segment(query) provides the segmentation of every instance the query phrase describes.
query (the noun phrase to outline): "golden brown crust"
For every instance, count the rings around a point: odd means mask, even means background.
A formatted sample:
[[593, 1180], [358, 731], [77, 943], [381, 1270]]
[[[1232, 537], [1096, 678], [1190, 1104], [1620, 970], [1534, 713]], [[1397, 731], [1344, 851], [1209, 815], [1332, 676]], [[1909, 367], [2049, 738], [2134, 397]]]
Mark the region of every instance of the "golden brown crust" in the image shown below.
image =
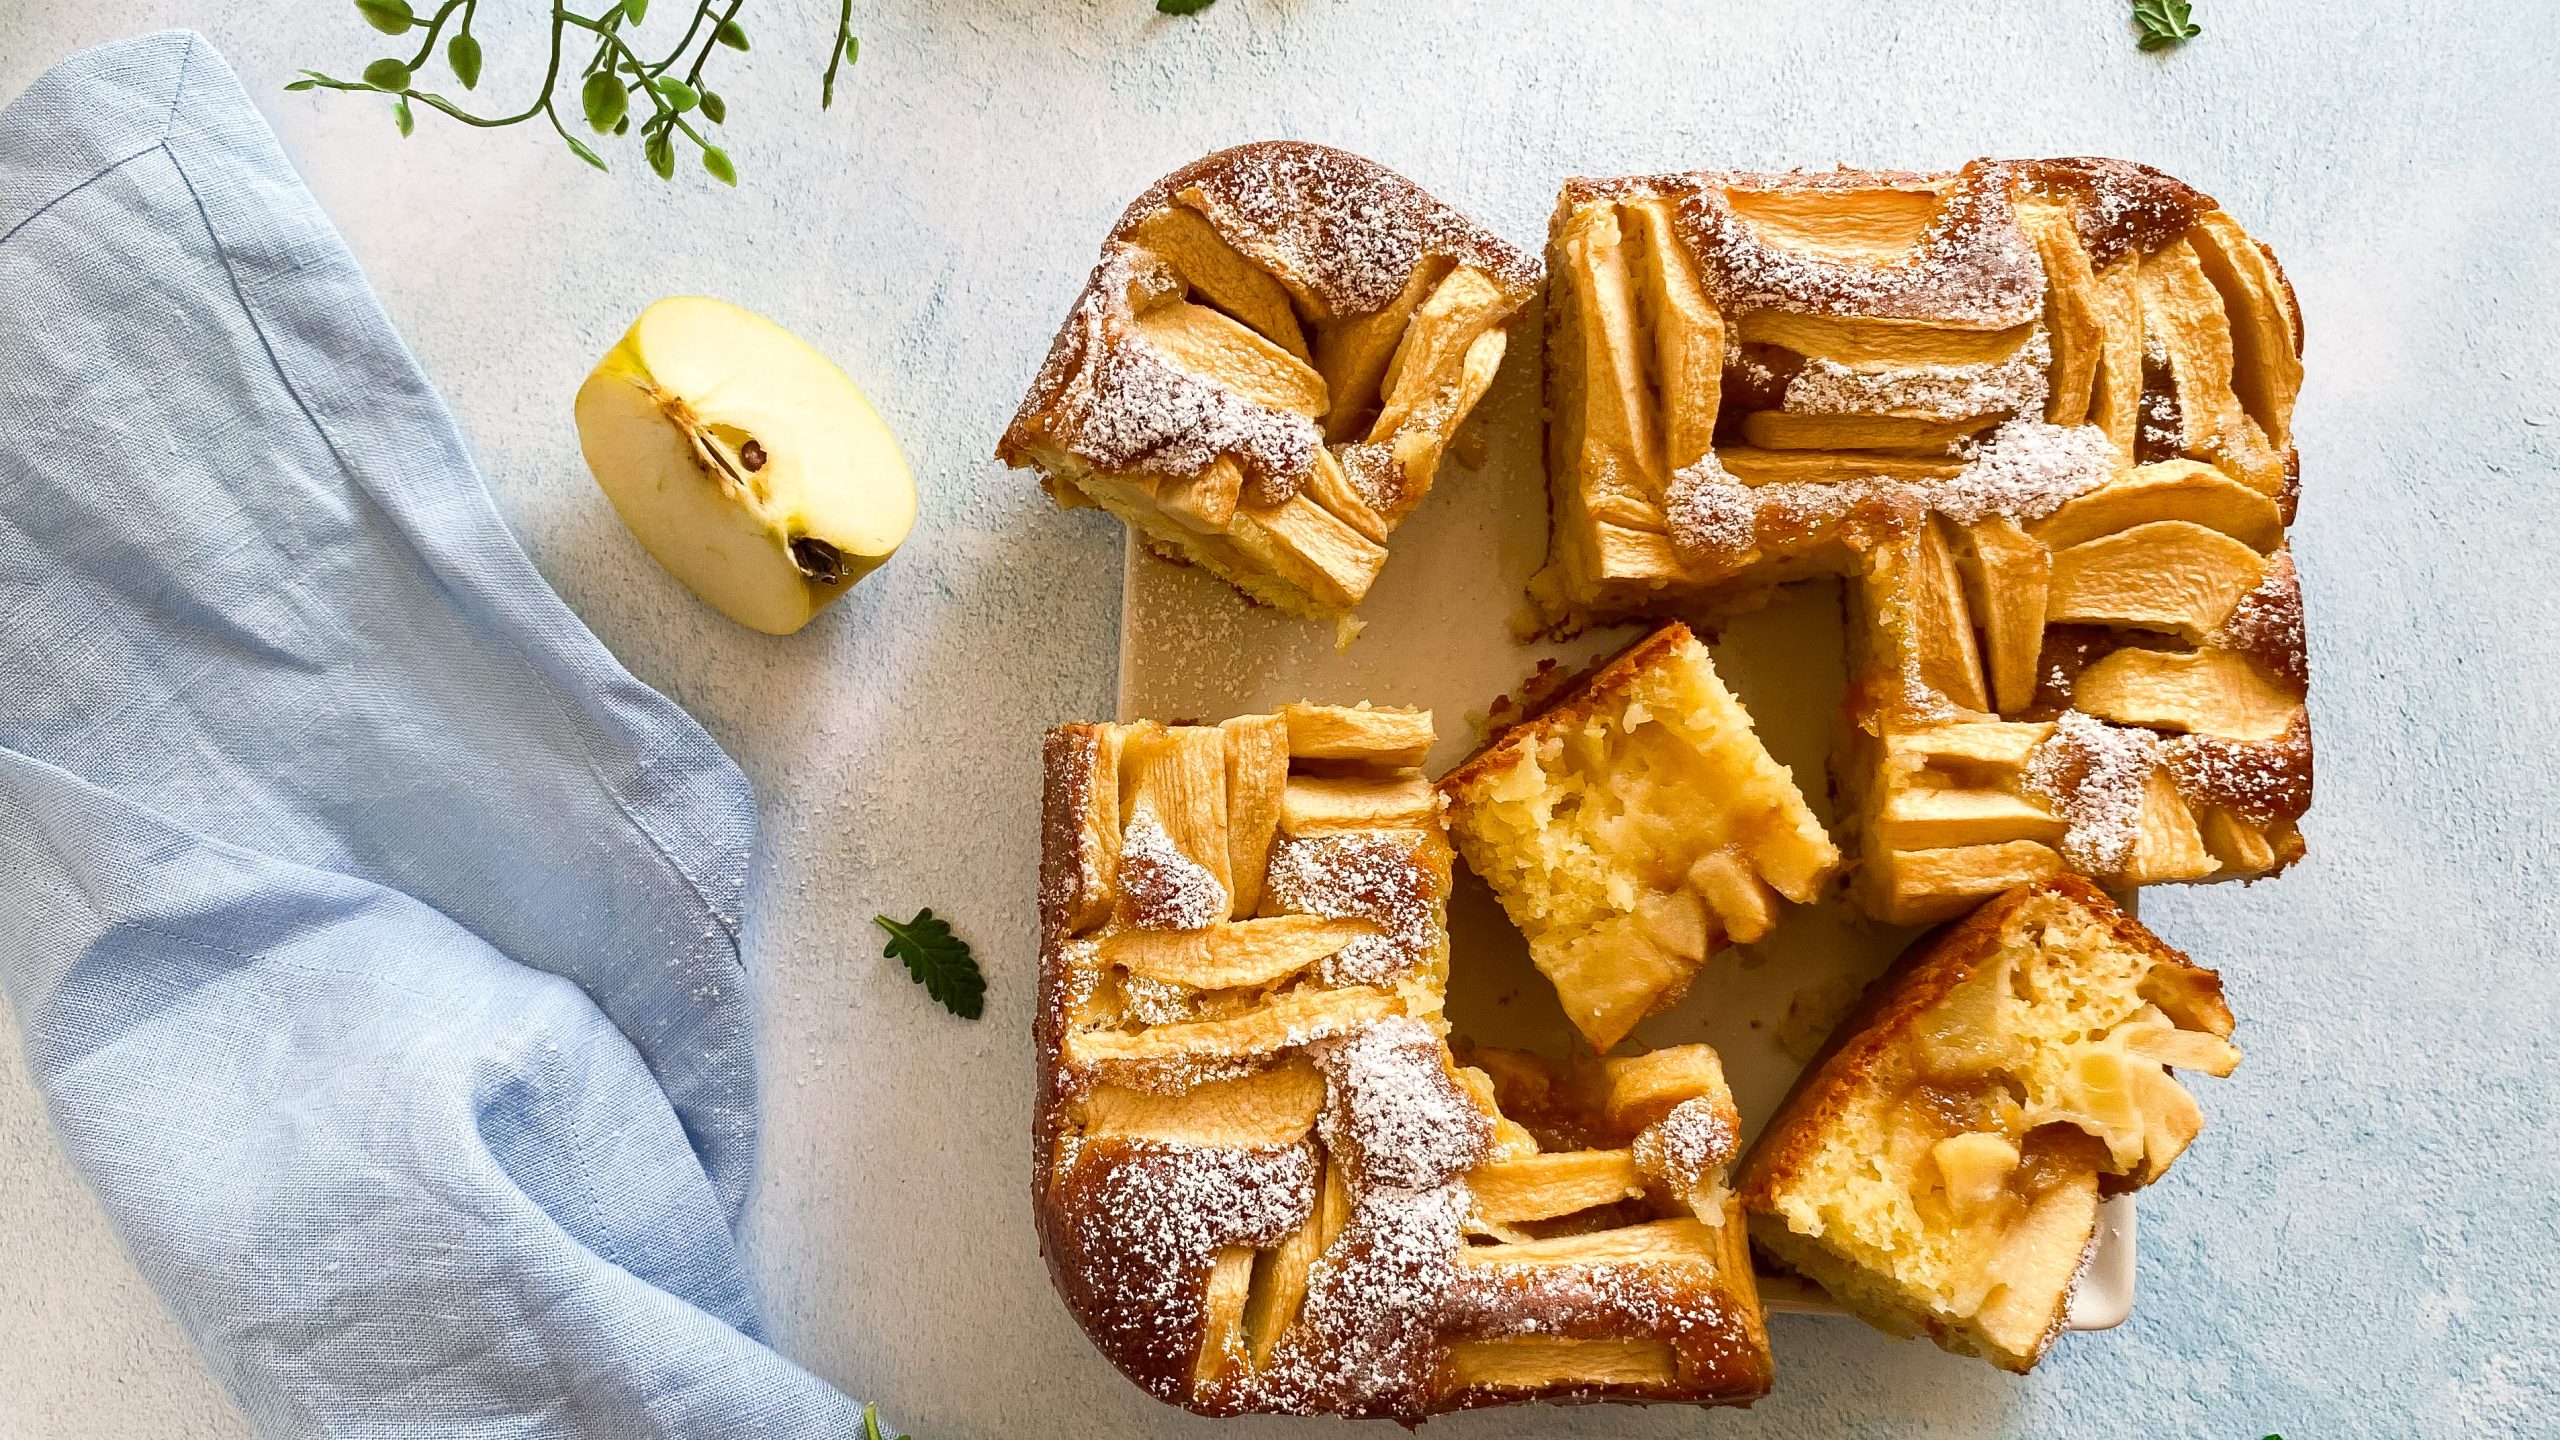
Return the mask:
[[1435, 786], [1443, 797], [1455, 796], [1480, 782], [1486, 775], [1511, 768], [1518, 747], [1534, 743], [1542, 727], [1570, 727], [1592, 718], [1638, 675], [1691, 643], [1696, 637], [1685, 623], [1673, 619], [1615, 652], [1594, 660], [1577, 674], [1541, 694], [1527, 695], [1517, 718], [1506, 719], [1479, 749], [1443, 776]]

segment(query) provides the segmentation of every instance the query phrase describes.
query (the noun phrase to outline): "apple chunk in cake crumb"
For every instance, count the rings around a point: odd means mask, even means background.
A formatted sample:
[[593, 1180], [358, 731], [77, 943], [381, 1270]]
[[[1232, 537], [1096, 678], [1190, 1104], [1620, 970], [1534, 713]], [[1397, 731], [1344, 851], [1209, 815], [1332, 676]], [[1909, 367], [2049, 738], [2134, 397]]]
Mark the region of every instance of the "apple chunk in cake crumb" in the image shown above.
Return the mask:
[[2063, 1326], [2075, 1281], [2096, 1234], [2100, 1196], [2156, 1181], [2201, 1130], [2202, 1113], [2170, 1068], [2227, 1076], [2240, 1062], [2218, 977], [2169, 947], [2080, 876], [2061, 875], [2014, 890], [1910, 950], [1875, 986], [1785, 1101], [1746, 1160], [1738, 1186], [1755, 1245], [1872, 1322], [2023, 1373], [2041, 1358]]
[[1438, 785], [1456, 844], [1528, 939], [1533, 960], [1555, 986], [1569, 1018], [1596, 1049], [1610, 1049], [1640, 1020], [1677, 1000], [1709, 953], [1727, 943], [1757, 941], [1775, 924], [1777, 897], [1809, 902], [1839, 863], [1838, 852], [1785, 769], [1769, 756], [1695, 635], [1675, 621], [1594, 669], [1539, 713], [1502, 733]]

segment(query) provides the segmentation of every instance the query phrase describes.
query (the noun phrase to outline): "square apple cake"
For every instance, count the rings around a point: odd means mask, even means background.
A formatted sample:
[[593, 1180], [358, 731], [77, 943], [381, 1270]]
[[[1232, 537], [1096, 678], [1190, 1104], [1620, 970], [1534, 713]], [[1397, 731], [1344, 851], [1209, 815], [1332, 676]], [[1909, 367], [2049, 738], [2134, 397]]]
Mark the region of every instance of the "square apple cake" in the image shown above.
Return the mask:
[[1271, 141], [1217, 152], [1159, 181], [1125, 212], [998, 450], [1007, 465], [1035, 468], [1060, 506], [1097, 505], [1122, 518], [1159, 556], [1208, 568], [1255, 600], [1304, 617], [1346, 622], [1387, 560], [1389, 536], [1431, 488], [1442, 456], [1500, 367], [1511, 321], [1541, 283], [1537, 262], [1387, 169], [1341, 150]]
[[1500, 1053], [1463, 1065], [1450, 1051], [1444, 1008], [1451, 853], [1421, 763], [1434, 734], [1427, 711], [1298, 705], [1215, 724], [1087, 724], [1055, 728], [1045, 740], [1034, 1211], [1057, 1291], [1100, 1351], [1151, 1394], [1201, 1413], [1289, 1412], [1419, 1419], [1442, 1410], [1547, 1398], [1745, 1403], [1767, 1392], [1771, 1364], [1741, 1210], [1725, 1182], [1739, 1128], [1716, 1056], [1701, 1045], [1566, 1067]]
[[1533, 962], [1554, 986], [1567, 1015], [1595, 1050], [1608, 1051], [1646, 1016], [1677, 1002], [1710, 952], [1728, 943], [1758, 941], [1775, 925], [1779, 898], [1808, 903], [1840, 863], [1839, 852], [1785, 769], [1766, 752], [1741, 705], [1721, 683], [1705, 645], [1676, 620], [1598, 664], [1499, 734], [1438, 783], [1458, 849], [1526, 937]]
[[2083, 878], [2062, 874], [2014, 890], [1912, 948], [1868, 991], [1859, 1011], [1840, 1026], [1756, 1141], [1737, 1183], [1755, 1243], [1860, 1315], [1895, 1333], [1927, 1333], [1943, 1346], [2023, 1373], [2041, 1358], [2063, 1326], [2074, 1284], [2097, 1234], [2101, 1195], [2152, 1184], [2201, 1131], [2202, 1113], [2171, 1067], [2228, 1076], [2240, 1061], [2219, 979], [2161, 941]]
[[2267, 876], [2299, 857], [2312, 777], [2300, 592], [2286, 539], [2298, 492], [2290, 423], [2302, 375], [2300, 314], [2274, 257], [2209, 198], [2159, 172], [2113, 160], [1976, 161], [1956, 172], [1699, 173], [1568, 183], [1552, 224], [1548, 318], [1550, 553], [1532, 596], [1555, 631], [1646, 615], [1727, 613], [1807, 575], [1847, 576], [1856, 734], [1834, 761], [1851, 823], [1857, 893], [1872, 915], [1902, 924], [1948, 918], [2019, 883], [2070, 870], [2115, 886]]

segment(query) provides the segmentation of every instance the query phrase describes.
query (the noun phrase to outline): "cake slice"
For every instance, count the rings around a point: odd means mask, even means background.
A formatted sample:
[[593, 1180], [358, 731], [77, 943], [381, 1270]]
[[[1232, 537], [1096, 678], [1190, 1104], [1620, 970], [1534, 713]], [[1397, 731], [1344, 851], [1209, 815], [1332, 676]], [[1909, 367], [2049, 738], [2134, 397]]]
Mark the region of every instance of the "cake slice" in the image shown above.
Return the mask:
[[1389, 170], [1349, 153], [1302, 143], [1268, 142], [1217, 152], [1163, 179], [1125, 212], [998, 450], [1007, 465], [1034, 468], [1061, 507], [1099, 506], [1122, 518], [1157, 555], [1210, 569], [1255, 600], [1303, 617], [1346, 621], [1385, 564], [1389, 536], [1431, 488], [1441, 457], [1495, 375], [1508, 344], [1508, 325], [1540, 283], [1538, 263]]
[[1461, 853], [1527, 938], [1534, 962], [1555, 986], [1568, 1016], [1597, 1051], [1612, 1048], [1638, 1021], [1678, 1000], [1709, 953], [1730, 942], [1755, 942], [1775, 926], [1777, 897], [1810, 902], [1839, 863], [1839, 853], [1786, 770], [1761, 746], [1747, 714], [1717, 677], [1707, 649], [1683, 624], [1672, 621], [1578, 679], [1542, 709], [1507, 729], [1438, 784], [1451, 832]]
[[1889, 1332], [1928, 1334], [1942, 1346], [2023, 1373], [2039, 1361], [2062, 1327], [2076, 1279], [2096, 1237], [2100, 1196], [2156, 1181], [2199, 1132], [2203, 1117], [2171, 1067], [2228, 1075], [2240, 1060], [2218, 977], [2161, 941], [2087, 880], [2064, 874], [2013, 890], [1913, 947], [1879, 980], [1783, 1103], [1746, 1160], [1738, 1185], [1754, 1242], [1769, 1257], [1817, 1282], [1843, 1305]]

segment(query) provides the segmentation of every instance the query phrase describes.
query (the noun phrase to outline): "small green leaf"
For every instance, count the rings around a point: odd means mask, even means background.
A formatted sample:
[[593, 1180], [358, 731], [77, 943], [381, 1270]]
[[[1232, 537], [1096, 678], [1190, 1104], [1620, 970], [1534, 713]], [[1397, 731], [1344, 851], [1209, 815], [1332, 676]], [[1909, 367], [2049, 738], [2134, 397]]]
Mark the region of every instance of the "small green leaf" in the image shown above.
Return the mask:
[[570, 148], [582, 159], [599, 170], [609, 171], [609, 166], [596, 152], [574, 137], [564, 134], [563, 137]]
[[674, 157], [671, 135], [663, 128], [653, 131], [648, 137], [644, 146], [645, 157], [652, 170], [663, 180], [672, 180]]
[[609, 71], [600, 70], [586, 77], [581, 89], [581, 104], [584, 115], [593, 129], [600, 133], [609, 131], [627, 114], [629, 98], [621, 80]]
[[679, 113], [691, 110], [699, 104], [700, 94], [693, 87], [671, 77], [661, 77], [652, 82], [653, 88], [658, 95], [670, 108]]
[[1156, 8], [1160, 14], [1184, 16], [1197, 14], [1213, 5], [1216, 0], [1156, 0]]
[[306, 78], [287, 83], [284, 89], [290, 92], [310, 91], [319, 87], [319, 82], [312, 79]]
[[413, 77], [408, 66], [398, 60], [385, 58], [373, 62], [365, 67], [362, 76], [366, 83], [379, 90], [394, 93], [407, 90]]
[[725, 100], [714, 92], [707, 89], [700, 92], [701, 111], [713, 124], [725, 123], [726, 109]]
[[396, 36], [407, 32], [415, 26], [414, 12], [407, 0], [356, 0], [356, 6], [368, 24], [382, 33]]
[[847, 64], [858, 63], [860, 42], [856, 36], [848, 35], [845, 40], [844, 47], [844, 55]]
[[622, 0], [621, 10], [635, 26], [643, 23], [648, 6], [648, 0]]
[[630, 118], [627, 114], [616, 122], [613, 128], [613, 132], [617, 137], [628, 133], [630, 126]]
[[748, 51], [750, 47], [746, 32], [735, 20], [723, 20], [715, 30], [715, 37], [719, 43], [739, 51]]
[[962, 1018], [977, 1019], [982, 1015], [985, 980], [967, 944], [954, 935], [948, 922], [936, 916], [928, 906], [904, 925], [877, 914], [874, 921], [891, 937], [883, 952], [885, 957], [902, 960], [914, 980], [925, 987], [931, 997]]
[[717, 179], [733, 188], [737, 182], [737, 175], [733, 163], [724, 151], [716, 147], [705, 147], [703, 154], [704, 168]]
[[447, 58], [449, 66], [466, 89], [475, 88], [483, 69], [483, 52], [479, 40], [467, 33], [459, 33], [452, 38], [447, 47]]
[[408, 99], [404, 96], [395, 102], [394, 111], [395, 124], [404, 139], [414, 134], [414, 117]]
[[2200, 27], [2191, 22], [2191, 0], [2133, 0], [2133, 14], [2141, 33], [2138, 45], [2143, 51], [2156, 51], [2177, 45], [2200, 34]]

